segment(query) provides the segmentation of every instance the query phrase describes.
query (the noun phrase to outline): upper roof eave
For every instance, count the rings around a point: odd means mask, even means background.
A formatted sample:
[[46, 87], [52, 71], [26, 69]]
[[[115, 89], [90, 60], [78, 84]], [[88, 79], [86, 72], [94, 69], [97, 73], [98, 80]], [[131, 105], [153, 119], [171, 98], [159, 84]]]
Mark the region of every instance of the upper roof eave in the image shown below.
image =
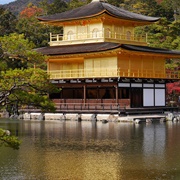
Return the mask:
[[91, 16], [87, 16], [76, 18], [62, 19], [58, 20], [57, 18], [57, 20], [53, 20], [49, 19], [44, 20], [38, 17], [38, 20], [45, 22], [52, 23], [61, 22], [59, 23], [68, 22], [74, 20], [81, 20], [85, 19], [92, 18], [102, 15], [105, 11], [104, 9], [103, 11], [98, 13]]
[[[112, 17], [126, 21], [132, 21], [135, 19], [124, 18], [120, 18], [112, 14], [111, 14], [105, 10], [105, 11], [99, 13], [94, 15], [95, 16], [88, 16], [80, 18], [76, 19], [78, 18], [65, 19], [57, 20], [42, 20], [39, 18], [38, 18], [41, 22], [49, 24], [55, 24], [57, 23], [62, 24], [66, 22], [69, 22], [74, 20], [75, 21], [79, 21], [77, 20], [81, 21], [87, 19], [85, 20], [92, 18], [90, 19], [94, 18], [98, 18], [96, 17], [103, 15], [105, 13], [111, 16]], [[148, 21], [137, 20], [136, 18], [136, 22], [138, 23], [142, 23], [144, 25], [152, 23], [153, 21], [150, 22]], [[157, 20], [154, 21], [155, 23]], [[160, 19], [159, 17], [158, 21]]]
[[56, 14], [48, 16], [40, 17], [38, 17], [39, 20], [45, 22], [63, 22], [73, 20], [79, 20], [81, 19], [94, 17], [100, 15], [105, 12], [114, 17], [122, 19], [137, 21], [146, 22], [155, 22], [159, 20], [161, 18], [157, 17], [154, 17], [146, 16], [128, 11], [125, 10], [114, 6], [104, 2], [100, 2], [98, 1], [96, 2], [92, 2], [86, 5], [71, 10]]

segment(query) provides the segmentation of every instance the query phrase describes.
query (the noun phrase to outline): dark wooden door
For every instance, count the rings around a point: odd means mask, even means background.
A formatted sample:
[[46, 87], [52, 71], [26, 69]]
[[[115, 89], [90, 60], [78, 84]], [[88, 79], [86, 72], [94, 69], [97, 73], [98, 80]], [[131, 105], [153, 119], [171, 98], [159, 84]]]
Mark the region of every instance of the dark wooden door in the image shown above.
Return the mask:
[[132, 88], [131, 91], [131, 107], [134, 108], [142, 107], [143, 105], [143, 89], [141, 88]]

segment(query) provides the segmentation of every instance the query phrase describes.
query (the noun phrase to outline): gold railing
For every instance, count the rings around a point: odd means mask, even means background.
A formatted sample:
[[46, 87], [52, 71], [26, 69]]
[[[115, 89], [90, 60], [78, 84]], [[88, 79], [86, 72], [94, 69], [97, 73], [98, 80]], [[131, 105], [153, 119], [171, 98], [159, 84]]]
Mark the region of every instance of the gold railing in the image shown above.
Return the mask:
[[103, 68], [99, 69], [89, 69], [83, 70], [85, 69], [64, 70], [58, 70], [48, 71], [49, 75], [50, 75], [50, 79], [70, 79], [75, 78], [73, 79], [80, 78], [100, 78], [119, 77], [125, 77], [144, 78], [157, 78], [176, 79], [180, 79], [180, 71], [167, 71], [167, 72], [148, 70], [129, 69], [123, 69], [117, 68], [119, 69], [113, 68]]
[[93, 40], [102, 39], [100, 38], [106, 39], [117, 40], [117, 41], [121, 40], [130, 41], [143, 42], [147, 42], [147, 35], [127, 34], [129, 35], [115, 32], [112, 32], [104, 33], [104, 31], [99, 31], [95, 33], [94, 32], [86, 33], [76, 33], [67, 35], [59, 34], [54, 34], [50, 33], [50, 43], [57, 42], [65, 41], [69, 41], [88, 40], [86, 41], [95, 39]]

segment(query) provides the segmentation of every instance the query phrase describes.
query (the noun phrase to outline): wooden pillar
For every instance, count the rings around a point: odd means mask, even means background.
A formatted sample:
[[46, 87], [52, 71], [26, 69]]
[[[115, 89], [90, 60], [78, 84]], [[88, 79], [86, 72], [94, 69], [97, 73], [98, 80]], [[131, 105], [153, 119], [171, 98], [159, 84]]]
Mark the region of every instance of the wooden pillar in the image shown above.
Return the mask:
[[118, 104], [118, 86], [116, 84], [115, 88], [116, 92], [116, 104]]
[[84, 97], [83, 95], [84, 99], [84, 106], [86, 103], [86, 85], [85, 83], [83, 87], [84, 91]]
[[99, 97], [99, 86], [97, 86], [97, 99], [101, 99]]

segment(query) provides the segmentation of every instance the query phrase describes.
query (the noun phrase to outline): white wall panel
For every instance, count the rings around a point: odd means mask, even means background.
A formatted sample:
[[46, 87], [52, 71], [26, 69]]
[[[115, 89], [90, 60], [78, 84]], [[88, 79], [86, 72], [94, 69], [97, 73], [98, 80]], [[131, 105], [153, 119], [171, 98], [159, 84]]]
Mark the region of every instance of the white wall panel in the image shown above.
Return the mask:
[[118, 83], [118, 87], [130, 87], [130, 83]]
[[132, 82], [131, 87], [142, 87], [142, 83], [133, 83]]
[[157, 87], [161, 88], [164, 88], [165, 86], [165, 84], [155, 84], [155, 87], [159, 88]]
[[143, 84], [143, 87], [149, 87], [153, 88], [154, 86], [154, 84]]
[[165, 89], [155, 89], [155, 106], [165, 106]]
[[154, 106], [154, 89], [143, 89], [143, 106]]

